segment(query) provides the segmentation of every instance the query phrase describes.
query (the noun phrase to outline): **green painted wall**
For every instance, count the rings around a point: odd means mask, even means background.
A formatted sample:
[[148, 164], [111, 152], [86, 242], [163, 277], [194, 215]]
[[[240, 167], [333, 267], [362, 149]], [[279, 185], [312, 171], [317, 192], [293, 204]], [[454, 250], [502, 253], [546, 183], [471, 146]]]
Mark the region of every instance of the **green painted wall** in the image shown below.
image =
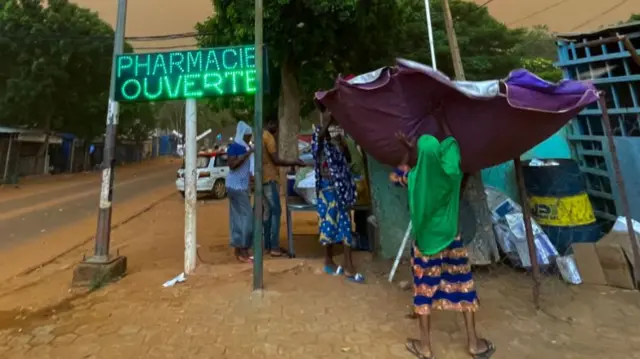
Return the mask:
[[369, 177], [371, 188], [373, 212], [378, 222], [378, 226], [380, 238], [379, 243], [381, 254], [384, 258], [395, 258], [409, 223], [409, 211], [407, 199], [407, 192], [406, 188], [394, 186], [389, 180], [389, 174], [394, 170], [389, 166], [383, 165], [368, 156], [368, 161]]

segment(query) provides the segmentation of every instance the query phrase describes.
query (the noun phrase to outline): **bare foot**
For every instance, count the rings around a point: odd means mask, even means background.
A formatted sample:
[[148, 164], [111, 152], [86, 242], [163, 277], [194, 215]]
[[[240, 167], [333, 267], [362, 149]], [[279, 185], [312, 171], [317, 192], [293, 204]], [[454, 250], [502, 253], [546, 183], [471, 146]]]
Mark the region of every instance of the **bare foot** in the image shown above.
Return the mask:
[[410, 337], [405, 345], [407, 350], [417, 358], [420, 359], [436, 359], [432, 354], [431, 348], [427, 346], [423, 345], [421, 341], [417, 339], [411, 339]]

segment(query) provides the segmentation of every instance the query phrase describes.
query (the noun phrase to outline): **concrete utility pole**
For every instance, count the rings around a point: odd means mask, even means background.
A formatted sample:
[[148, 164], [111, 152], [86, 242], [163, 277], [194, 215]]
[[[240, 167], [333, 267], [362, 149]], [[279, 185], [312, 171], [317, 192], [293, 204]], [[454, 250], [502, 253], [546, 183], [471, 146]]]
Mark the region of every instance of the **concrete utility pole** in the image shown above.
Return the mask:
[[126, 271], [126, 257], [117, 256], [113, 257], [109, 252], [111, 228], [115, 154], [115, 150], [119, 112], [119, 104], [115, 100], [116, 64], [116, 56], [123, 53], [126, 21], [127, 0], [118, 0], [117, 15], [115, 32], [107, 116], [104, 144], [102, 171], [102, 182], [101, 186], [95, 248], [93, 256], [84, 260], [75, 268], [72, 284], [77, 285], [94, 285], [122, 276]]
[[[491, 264], [490, 253], [484, 253], [483, 258], [477, 257], [473, 255], [478, 252], [482, 253], [486, 251], [487, 246], [490, 247], [494, 258], [498, 258], [499, 253], [496, 244], [489, 210], [487, 206], [485, 189], [480, 173], [475, 173], [469, 177], [466, 188], [464, 192], [464, 197], [468, 202], [472, 208], [478, 223], [473, 242], [469, 246], [470, 256], [472, 260], [478, 260], [483, 259], [482, 263], [477, 264]], [[449, 4], [449, 0], [443, 0], [443, 11], [446, 29], [454, 70], [456, 80], [461, 81], [465, 81], [465, 76], [451, 12]]]
[[253, 248], [254, 252], [253, 275], [253, 287], [254, 291], [262, 290], [264, 286], [263, 277], [263, 227], [262, 223], [263, 213], [263, 185], [262, 180], [263, 120], [264, 72], [263, 28], [263, 0], [255, 0], [255, 60], [257, 87], [255, 95], [254, 126], [255, 161], [254, 168], [255, 187], [254, 196], [254, 219]]
[[448, 39], [451, 54], [453, 62], [454, 71], [456, 80], [463, 81], [465, 80], [465, 76], [458, 44], [454, 26], [451, 12], [448, 0], [443, 0], [443, 11], [445, 23], [446, 31]]
[[197, 105], [195, 99], [187, 99], [185, 109], [185, 170], [184, 174], [185, 182], [185, 226], [184, 239], [185, 243], [184, 252], [184, 272], [186, 275], [191, 274], [195, 271], [196, 267], [197, 250], [196, 235], [197, 202], [197, 168], [196, 164], [197, 158]]

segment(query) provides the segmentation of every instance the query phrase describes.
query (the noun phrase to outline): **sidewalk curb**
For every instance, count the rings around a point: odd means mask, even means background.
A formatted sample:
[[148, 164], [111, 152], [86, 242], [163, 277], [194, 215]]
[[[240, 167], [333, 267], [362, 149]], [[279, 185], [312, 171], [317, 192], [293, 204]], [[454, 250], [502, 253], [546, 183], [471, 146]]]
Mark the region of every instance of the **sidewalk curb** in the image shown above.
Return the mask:
[[[54, 262], [58, 259], [90, 242], [94, 240], [95, 236], [93, 235], [86, 238], [80, 242], [65, 250], [40, 263], [27, 268], [14, 276], [19, 277], [27, 275]], [[175, 196], [175, 193], [171, 193], [153, 202], [140, 210], [135, 212], [130, 216], [119, 222], [111, 226], [111, 230], [114, 230], [126, 224], [151, 210], [159, 204], [172, 197]]]

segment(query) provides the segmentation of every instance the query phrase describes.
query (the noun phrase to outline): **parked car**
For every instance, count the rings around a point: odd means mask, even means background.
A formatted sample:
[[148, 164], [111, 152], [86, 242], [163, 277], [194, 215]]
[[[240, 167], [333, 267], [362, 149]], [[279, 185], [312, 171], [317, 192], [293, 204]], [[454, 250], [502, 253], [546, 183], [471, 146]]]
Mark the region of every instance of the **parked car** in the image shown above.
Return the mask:
[[[220, 151], [216, 152], [203, 152], [199, 153], [196, 161], [197, 171], [197, 193], [206, 195], [217, 199], [221, 199], [227, 196], [225, 182], [230, 169], [228, 166], [228, 158], [226, 152]], [[177, 172], [176, 188], [184, 198], [185, 192], [184, 167], [185, 165], [183, 160], [183, 165]]]

